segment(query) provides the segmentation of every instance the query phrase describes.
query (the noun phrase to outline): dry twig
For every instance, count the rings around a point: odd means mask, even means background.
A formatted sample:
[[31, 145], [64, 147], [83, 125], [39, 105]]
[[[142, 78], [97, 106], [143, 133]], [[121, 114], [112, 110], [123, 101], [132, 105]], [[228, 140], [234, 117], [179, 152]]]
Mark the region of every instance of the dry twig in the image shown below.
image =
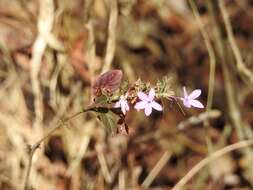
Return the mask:
[[[201, 20], [200, 15], [194, 2], [192, 1], [194, 0], [189, 0], [191, 6], [195, 17], [199, 26], [200, 30], [201, 33], [204, 39], [205, 44], [208, 51], [210, 63], [209, 78], [208, 96], [207, 101], [206, 112], [209, 112], [212, 106], [214, 90], [215, 76], [216, 60], [214, 50], [211, 44], [211, 42], [207, 33]], [[209, 152], [210, 152], [212, 148], [212, 144], [211, 139], [209, 136], [208, 131], [209, 124], [208, 117], [205, 121], [204, 119], [204, 125], [206, 133], [206, 141], [208, 148]]]
[[242, 121], [238, 105], [236, 99], [236, 91], [235, 93], [232, 77], [233, 77], [229, 71], [229, 67], [227, 62], [226, 51], [224, 41], [222, 38], [221, 33], [216, 16], [217, 12], [214, 6], [214, 2], [210, 0], [207, 1], [207, 2], [212, 21], [214, 25], [214, 36], [217, 50], [219, 57], [221, 60], [222, 71], [224, 76], [224, 84], [226, 93], [226, 97], [228, 105], [228, 114], [234, 127], [235, 127], [239, 139], [242, 140], [244, 139], [244, 135], [243, 130]]
[[221, 112], [218, 110], [209, 110], [211, 111], [201, 113], [201, 114], [197, 116], [193, 116], [184, 121], [180, 122], [178, 125], [178, 129], [182, 130], [186, 128], [187, 126], [191, 125], [195, 125], [206, 121], [207, 120], [220, 117], [221, 116]]
[[31, 67], [31, 71], [30, 75], [32, 84], [32, 88], [35, 99], [34, 101], [35, 109], [35, 121], [34, 123], [35, 129], [39, 129], [41, 127], [43, 119], [43, 99], [40, 87], [39, 74], [43, 54], [47, 45], [47, 37], [50, 36], [51, 31], [53, 26], [54, 16], [54, 2], [51, 0], [40, 0], [40, 13], [38, 19], [38, 35], [33, 45], [32, 50], [32, 57], [30, 65]]
[[118, 18], [118, 9], [117, 0], [113, 0], [109, 2], [110, 6], [110, 15], [108, 27], [108, 38], [107, 42], [106, 53], [104, 61], [104, 66], [102, 72], [102, 73], [107, 71], [109, 70], [112, 63], [115, 51], [116, 45], [116, 33]]
[[209, 164], [214, 161], [218, 158], [230, 152], [253, 145], [253, 140], [251, 139], [252, 140], [247, 140], [241, 141], [225, 147], [215, 152], [201, 161], [190, 170], [172, 189], [173, 190], [181, 190], [186, 183], [190, 180], [203, 168]]
[[[89, 20], [87, 24], [86, 23], [86, 27], [88, 30], [88, 47], [86, 51], [88, 62], [88, 67], [90, 75], [90, 81], [91, 86], [93, 86], [94, 80], [95, 67], [96, 61], [95, 63], [96, 53], [96, 46], [95, 42], [94, 29], [92, 20]], [[91, 93], [90, 101], [94, 100], [93, 99], [93, 94]]]
[[171, 153], [167, 151], [162, 155], [162, 156], [155, 166], [154, 167], [149, 174], [145, 179], [142, 184], [142, 187], [147, 188], [149, 187], [155, 178], [159, 173], [161, 170], [166, 164], [170, 158], [171, 157]]
[[216, 60], [214, 50], [211, 44], [211, 42], [207, 33], [205, 29], [196, 6], [193, 1], [194, 0], [189, 0], [191, 6], [195, 17], [197, 21], [199, 28], [204, 40], [206, 47], [208, 51], [210, 63], [209, 78], [208, 98], [207, 101], [206, 111], [210, 111], [211, 107], [212, 107], [213, 97], [214, 90], [215, 76]]
[[225, 6], [223, 0], [220, 0], [219, 3], [220, 10], [222, 14], [224, 21], [225, 27], [227, 32], [228, 38], [230, 44], [236, 60], [236, 64], [238, 72], [243, 76], [244, 76], [249, 80], [247, 80], [252, 86], [253, 82], [253, 72], [248, 69], [243, 61], [240, 51], [238, 47], [233, 33], [231, 24], [229, 20], [229, 16]]

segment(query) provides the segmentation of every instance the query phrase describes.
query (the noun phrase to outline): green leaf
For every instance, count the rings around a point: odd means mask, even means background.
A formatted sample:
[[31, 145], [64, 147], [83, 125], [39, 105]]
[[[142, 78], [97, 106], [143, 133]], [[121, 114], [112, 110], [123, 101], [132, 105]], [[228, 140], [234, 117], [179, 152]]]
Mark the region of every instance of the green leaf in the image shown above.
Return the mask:
[[94, 104], [94, 106], [101, 106], [99, 107], [107, 106], [108, 102], [108, 97], [105, 95], [101, 95], [101, 96], [96, 98]]
[[106, 112], [108, 113], [100, 113], [98, 114], [99, 118], [104, 125], [108, 133], [114, 135], [116, 132], [118, 126], [117, 121], [117, 116], [111, 111]]

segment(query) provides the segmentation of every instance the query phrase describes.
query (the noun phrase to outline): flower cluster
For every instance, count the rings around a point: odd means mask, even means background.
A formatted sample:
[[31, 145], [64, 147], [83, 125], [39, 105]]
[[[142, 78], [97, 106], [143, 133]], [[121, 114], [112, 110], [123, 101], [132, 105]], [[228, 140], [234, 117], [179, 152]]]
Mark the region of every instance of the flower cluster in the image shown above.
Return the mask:
[[[140, 78], [132, 84], [129, 84], [127, 80], [123, 80], [123, 71], [116, 69], [105, 72], [96, 79], [92, 88], [94, 98], [94, 102], [91, 107], [90, 110], [94, 111], [98, 113], [98, 117], [105, 126], [108, 132], [112, 134], [115, 133], [124, 133], [128, 134], [128, 126], [125, 120], [126, 113], [133, 107], [137, 111], [143, 110], [146, 116], [150, 116], [153, 111], [163, 111], [163, 105], [160, 104], [158, 100], [162, 100], [165, 99], [171, 101], [173, 100], [178, 101], [182, 101], [182, 104], [187, 108], [195, 107], [196, 108], [204, 108], [204, 105], [196, 99], [201, 95], [201, 89], [196, 89], [188, 94], [184, 86], [182, 96], [179, 97], [175, 96], [175, 92], [172, 88], [172, 77], [166, 76], [158, 80], [154, 86], [151, 86], [149, 82], [143, 82]], [[111, 103], [115, 103], [112, 108]]]
[[[141, 100], [137, 102], [134, 107], [137, 111], [144, 109], [145, 116], [149, 116], [152, 112], [153, 109], [158, 111], [162, 111], [163, 109], [161, 105], [154, 100], [156, 96], [155, 88], [151, 88], [147, 95], [143, 91], [137, 92], [138, 99]], [[201, 95], [201, 91], [200, 89], [196, 89], [192, 91], [188, 96], [188, 94], [185, 87], [183, 87], [183, 97], [173, 97], [180, 99], [183, 103], [185, 107], [189, 108], [193, 107], [200, 108], [204, 108], [203, 104], [199, 101], [195, 99]], [[121, 108], [122, 113], [126, 116], [126, 112], [130, 110], [130, 108], [128, 102], [128, 93], [124, 94], [126, 95], [121, 95], [119, 100], [115, 103], [115, 108]]]

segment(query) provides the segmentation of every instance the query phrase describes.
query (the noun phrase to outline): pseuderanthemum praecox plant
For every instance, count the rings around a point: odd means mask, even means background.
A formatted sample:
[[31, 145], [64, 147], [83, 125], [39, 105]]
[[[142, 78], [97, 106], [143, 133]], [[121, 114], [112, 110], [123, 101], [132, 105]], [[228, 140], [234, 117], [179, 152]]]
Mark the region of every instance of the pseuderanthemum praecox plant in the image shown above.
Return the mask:
[[193, 90], [190, 94], [188, 94], [185, 87], [183, 87], [183, 96], [175, 96], [174, 92], [171, 88], [171, 80], [167, 77], [165, 77], [161, 80], [157, 81], [156, 85], [152, 86], [148, 83], [145, 83], [139, 79], [135, 83], [130, 85], [126, 81], [122, 82], [123, 74], [121, 70], [111, 70], [103, 74], [98, 77], [93, 86], [94, 102], [92, 105], [94, 110], [98, 113], [98, 118], [102, 121], [105, 126], [111, 133], [122, 132], [118, 130], [123, 128], [118, 126], [124, 125], [125, 130], [124, 131], [128, 134], [128, 127], [125, 121], [126, 114], [133, 108], [138, 111], [143, 110], [146, 116], [150, 116], [153, 111], [163, 111], [163, 105], [159, 104], [159, 100], [164, 99], [171, 101], [176, 100], [174, 101], [180, 100], [187, 109], [192, 107], [199, 108], [204, 108], [204, 106], [199, 100], [195, 100], [201, 95], [201, 90], [197, 89]]

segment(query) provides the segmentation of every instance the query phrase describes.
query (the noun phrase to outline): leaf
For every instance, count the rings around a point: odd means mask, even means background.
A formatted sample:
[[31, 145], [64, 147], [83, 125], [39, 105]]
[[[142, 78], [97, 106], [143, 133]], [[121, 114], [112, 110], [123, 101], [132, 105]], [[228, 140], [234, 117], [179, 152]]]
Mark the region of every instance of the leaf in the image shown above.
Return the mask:
[[102, 95], [98, 97], [94, 100], [94, 104], [92, 104], [98, 106], [96, 107], [100, 106], [103, 107], [101, 106], [106, 106], [107, 105], [109, 100], [107, 96], [106, 95]]
[[119, 87], [121, 83], [122, 78], [122, 74], [123, 75], [121, 70], [111, 70], [99, 76], [95, 82], [93, 86], [93, 94], [97, 97], [101, 96], [102, 94], [102, 92], [106, 92], [110, 94], [116, 91]]
[[106, 113], [101, 114], [103, 113], [98, 114], [99, 118], [104, 125], [108, 133], [113, 135], [116, 134], [117, 129], [118, 125], [117, 124], [117, 118], [115, 114], [112, 112], [110, 111]]

